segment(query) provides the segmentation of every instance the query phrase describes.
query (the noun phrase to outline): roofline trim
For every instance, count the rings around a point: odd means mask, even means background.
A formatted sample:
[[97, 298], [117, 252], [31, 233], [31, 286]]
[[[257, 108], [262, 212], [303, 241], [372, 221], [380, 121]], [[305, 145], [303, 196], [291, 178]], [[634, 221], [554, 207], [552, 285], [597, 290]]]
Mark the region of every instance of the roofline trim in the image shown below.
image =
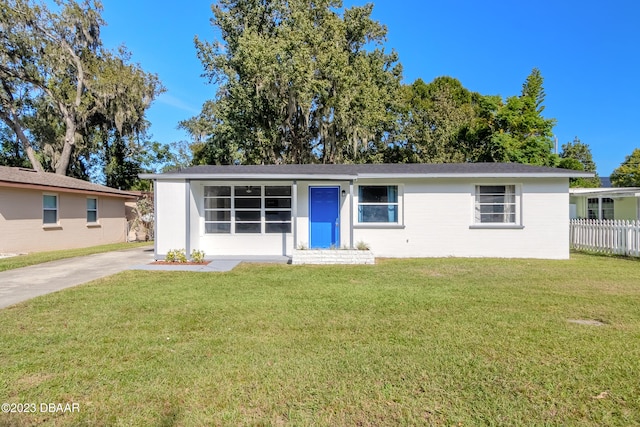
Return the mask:
[[198, 174], [182, 173], [160, 174], [139, 174], [140, 179], [147, 179], [164, 181], [189, 179], [194, 180], [281, 180], [285, 179], [310, 180], [340, 180], [390, 178], [403, 178], [407, 179], [418, 178], [468, 178], [472, 177], [493, 178], [580, 178], [590, 178], [596, 176], [592, 173], [582, 172], [577, 171], [574, 173], [559, 173], [555, 172], [549, 173], [542, 172], [524, 173], [517, 173], [513, 172], [503, 173], [480, 172], [478, 173], [360, 173], [348, 175], [346, 174], [311, 174], [253, 173], [249, 174], [231, 173], [223, 173], [212, 174], [208, 173]]
[[82, 194], [99, 195], [122, 198], [129, 199], [135, 199], [138, 197], [136, 194], [123, 192], [121, 193], [104, 191], [94, 190], [89, 190], [65, 187], [36, 184], [23, 183], [6, 181], [0, 181], [0, 187], [15, 188], [21, 188], [37, 190], [72, 193]]

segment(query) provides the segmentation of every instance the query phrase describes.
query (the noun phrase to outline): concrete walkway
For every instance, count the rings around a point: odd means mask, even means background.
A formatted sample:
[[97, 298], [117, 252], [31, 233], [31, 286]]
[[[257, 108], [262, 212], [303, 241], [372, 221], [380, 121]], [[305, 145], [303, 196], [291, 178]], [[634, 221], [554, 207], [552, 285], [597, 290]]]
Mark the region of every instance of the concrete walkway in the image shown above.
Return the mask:
[[126, 270], [133, 266], [153, 262], [153, 247], [143, 247], [141, 248], [123, 250], [66, 259], [0, 272], [0, 309], [35, 297], [78, 285]]
[[217, 256], [207, 265], [153, 265], [154, 257], [153, 247], [142, 247], [66, 259], [0, 272], [0, 309], [39, 296], [82, 284], [126, 270], [216, 272], [229, 271], [242, 262], [279, 263], [288, 263], [290, 258], [283, 256], [276, 257], [250, 256], [243, 257], [235, 256]]

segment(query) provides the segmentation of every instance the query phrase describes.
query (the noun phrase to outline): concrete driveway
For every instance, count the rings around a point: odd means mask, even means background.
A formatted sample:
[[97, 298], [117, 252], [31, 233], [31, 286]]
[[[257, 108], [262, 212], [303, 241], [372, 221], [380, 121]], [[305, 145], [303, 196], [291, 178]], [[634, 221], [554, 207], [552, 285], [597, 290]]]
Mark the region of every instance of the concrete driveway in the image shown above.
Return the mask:
[[147, 264], [153, 261], [153, 247], [142, 247], [66, 259], [0, 272], [0, 309], [35, 297], [71, 287], [126, 270], [134, 266]]

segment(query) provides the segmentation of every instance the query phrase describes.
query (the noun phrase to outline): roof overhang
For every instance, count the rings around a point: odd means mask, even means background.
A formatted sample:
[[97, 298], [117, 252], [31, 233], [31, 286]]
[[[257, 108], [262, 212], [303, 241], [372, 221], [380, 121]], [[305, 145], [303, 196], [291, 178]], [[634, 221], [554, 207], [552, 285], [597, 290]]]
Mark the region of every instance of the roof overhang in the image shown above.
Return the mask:
[[593, 196], [617, 198], [640, 198], [640, 187], [627, 187], [625, 188], [570, 188], [569, 191], [571, 195], [576, 196]]
[[279, 173], [269, 174], [265, 173], [251, 174], [222, 173], [214, 174], [174, 173], [168, 174], [140, 174], [139, 178], [144, 179], [169, 181], [176, 180], [232, 180], [236, 181], [247, 180], [292, 180], [343, 181], [363, 179], [431, 179], [454, 178], [561, 178], [567, 179], [580, 177], [591, 178], [595, 174], [576, 171], [576, 173], [569, 174], [560, 172], [556, 173], [421, 173], [396, 173], [392, 174], [386, 173], [329, 174], [283, 174]]
[[106, 192], [92, 190], [78, 189], [63, 187], [42, 185], [40, 184], [34, 184], [0, 181], [0, 187], [11, 188], [16, 188], [37, 190], [53, 192], [73, 193], [77, 194], [98, 195], [105, 197], [110, 197], [137, 200], [137, 194], [131, 193], [130, 194], [124, 193], [115, 193], [104, 191]]

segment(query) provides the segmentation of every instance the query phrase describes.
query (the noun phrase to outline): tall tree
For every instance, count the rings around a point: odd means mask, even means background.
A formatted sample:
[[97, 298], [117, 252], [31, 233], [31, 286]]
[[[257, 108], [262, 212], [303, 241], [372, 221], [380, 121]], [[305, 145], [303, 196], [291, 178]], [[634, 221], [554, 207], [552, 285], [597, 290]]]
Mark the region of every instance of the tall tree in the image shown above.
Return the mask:
[[396, 123], [394, 110], [402, 72], [395, 53], [387, 54], [381, 46], [386, 34], [386, 27], [371, 19], [372, 5], [347, 9], [340, 16], [341, 0], [306, 1], [222, 0], [212, 6], [214, 17], [211, 22], [220, 30], [221, 39], [211, 43], [195, 39], [198, 55], [205, 68], [205, 75], [220, 86], [216, 98], [206, 103], [201, 114], [181, 124], [193, 137], [206, 143], [195, 157], [211, 163], [261, 163], [356, 162], [381, 160], [379, 152], [388, 133]]
[[610, 177], [613, 187], [640, 187], [640, 149], [636, 148], [630, 155], [626, 156], [624, 160], [619, 167], [615, 169]]
[[413, 162], [463, 162], [469, 160], [468, 147], [460, 137], [462, 129], [470, 124], [475, 114], [472, 100], [474, 96], [471, 92], [464, 88], [458, 80], [450, 77], [439, 77], [427, 85], [420, 78], [411, 85], [402, 87], [403, 101], [403, 107], [401, 117], [401, 130], [396, 141], [396, 146], [388, 150], [387, 161]]
[[477, 118], [472, 125], [466, 136], [480, 152], [477, 161], [515, 162], [538, 165], [553, 166], [557, 164], [558, 158], [553, 152], [553, 137], [552, 130], [556, 120], [543, 118], [545, 92], [543, 86], [543, 79], [538, 69], [534, 69], [524, 82], [520, 96], [508, 97], [504, 103], [499, 97], [493, 96], [483, 97], [477, 104]]
[[33, 167], [38, 170], [50, 169], [59, 174], [67, 174], [83, 157], [87, 159], [96, 149], [92, 144], [98, 140], [90, 134], [99, 128], [116, 129], [121, 136], [125, 132], [136, 132], [145, 127], [144, 112], [162, 89], [156, 76], [144, 72], [139, 66], [129, 64], [129, 54], [123, 49], [115, 53], [103, 48], [99, 34], [100, 28], [104, 23], [101, 17], [102, 5], [97, 1], [84, 0], [80, 2], [56, 0], [59, 11], [51, 11], [45, 5], [29, 0], [6, 0], [0, 6], [0, 82], [0, 117], [13, 132]]
[[558, 166], [566, 169], [577, 170], [596, 173], [594, 178], [570, 178], [570, 187], [596, 188], [601, 186], [600, 178], [597, 176], [596, 169], [596, 165], [593, 159], [591, 151], [588, 144], [582, 143], [576, 135], [573, 142], [562, 144], [560, 156], [560, 160]]

